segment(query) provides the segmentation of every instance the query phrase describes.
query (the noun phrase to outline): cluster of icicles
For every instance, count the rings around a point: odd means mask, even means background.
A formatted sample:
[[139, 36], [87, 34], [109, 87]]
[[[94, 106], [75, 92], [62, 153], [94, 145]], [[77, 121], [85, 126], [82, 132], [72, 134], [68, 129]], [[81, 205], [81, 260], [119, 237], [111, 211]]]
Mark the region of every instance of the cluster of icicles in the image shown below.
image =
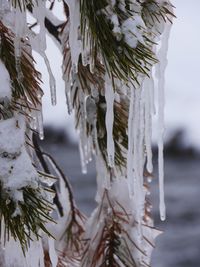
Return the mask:
[[[169, 22], [157, 22], [151, 27], [153, 41], [159, 42], [159, 50], [156, 46], [151, 49], [156, 52], [156, 55], [159, 62], [156, 66], [152, 67], [150, 77], [143, 76], [139, 77], [140, 86], [133, 86], [131, 80], [128, 86], [115, 79], [115, 87], [119, 86], [121, 95], [129, 96], [130, 102], [128, 126], [128, 138], [129, 142], [127, 154], [127, 172], [126, 174], [129, 187], [129, 191], [135, 202], [141, 202], [136, 206], [140, 207], [139, 217], [143, 218], [142, 212], [145, 200], [144, 195], [143, 181], [144, 167], [146, 161], [147, 171], [151, 174], [153, 170], [151, 145], [152, 127], [152, 118], [157, 112], [158, 120], [158, 155], [160, 198], [160, 214], [161, 220], [165, 220], [164, 185], [164, 176], [163, 147], [164, 125], [164, 108], [165, 104], [164, 93], [164, 74], [167, 63], [167, 58], [168, 42], [171, 25]], [[70, 90], [77, 79], [79, 56], [82, 56], [82, 61], [84, 66], [89, 65], [92, 74], [94, 69], [92, 57], [90, 54], [91, 47], [89, 42], [84, 47], [79, 36], [80, 20], [80, 5], [79, 1], [74, 1], [66, 0], [70, 11], [70, 25], [66, 32], [69, 41], [68, 44], [71, 54], [72, 70], [69, 78], [64, 76], [66, 83], [66, 93], [69, 103], [70, 93], [73, 100], [73, 90]], [[80, 92], [82, 114], [81, 123], [79, 128], [80, 134], [80, 152], [82, 160], [82, 169], [84, 174], [87, 170], [86, 164], [90, 161], [93, 148], [90, 138], [86, 133], [86, 126], [87, 118], [92, 117], [91, 121], [94, 128], [96, 124], [95, 119], [95, 104], [88, 100], [88, 95]], [[108, 163], [109, 167], [115, 169], [114, 160], [115, 150], [113, 136], [113, 127], [114, 115], [113, 110], [114, 100], [120, 97], [113, 89], [112, 80], [106, 72], [105, 77], [105, 92], [100, 93], [105, 96], [106, 102], [106, 121], [107, 143]], [[128, 33], [125, 39], [129, 42], [141, 41], [142, 37], [141, 28], [145, 26], [140, 14], [138, 8], [134, 20], [128, 19], [126, 25]], [[109, 13], [110, 19], [114, 25], [113, 30], [115, 34], [115, 28], [119, 28], [118, 23], [116, 26], [116, 17]], [[98, 95], [97, 89], [91, 86], [91, 94], [94, 102]], [[108, 9], [117, 4], [116, 1], [108, 1]], [[118, 5], [123, 9], [126, 7], [124, 1], [119, 1]], [[134, 7], [139, 5], [134, 1], [130, 1]], [[165, 2], [158, 0], [156, 4], [161, 5]], [[105, 184], [110, 185], [110, 181], [106, 181]], [[88, 104], [91, 107], [88, 113]], [[122, 24], [122, 29], [126, 28]]]
[[[151, 175], [153, 170], [151, 144], [152, 128], [152, 118], [155, 114], [155, 102], [158, 102], [158, 156], [160, 203], [160, 218], [165, 221], [164, 184], [163, 140], [164, 128], [164, 73], [167, 62], [166, 58], [170, 28], [170, 22], [164, 25], [160, 39], [160, 48], [156, 54], [160, 63], [151, 70], [150, 77], [144, 76], [139, 77], [140, 86], [133, 86], [132, 80], [128, 85], [116, 79], [116, 84], [120, 89], [120, 94], [114, 91], [112, 82], [109, 75], [105, 72], [105, 91], [100, 93], [105, 96], [106, 103], [105, 130], [107, 134], [107, 141], [108, 169], [100, 152], [96, 126], [96, 103], [98, 103], [99, 93], [95, 87], [91, 85], [91, 95], [86, 95], [82, 89], [78, 91], [80, 103], [81, 116], [79, 125], [81, 162], [83, 172], [87, 173], [87, 165], [94, 155], [96, 161], [97, 177], [97, 193], [96, 197], [97, 207], [85, 224], [84, 240], [90, 240], [81, 263], [77, 261], [65, 266], [80, 266], [87, 267], [94, 266], [92, 260], [99, 245], [100, 235], [106, 223], [111, 223], [109, 217], [115, 218], [116, 214], [120, 214], [125, 210], [128, 217], [125, 228], [121, 234], [131, 251], [130, 258], [134, 258], [135, 266], [149, 266], [151, 252], [154, 245], [154, 240], [159, 232], [153, 228], [152, 220], [146, 211], [146, 198], [149, 192], [144, 179], [144, 166]], [[0, 2], [0, 19], [7, 27], [11, 28], [15, 35], [15, 46], [16, 68], [20, 79], [21, 71], [17, 62], [20, 62], [21, 49], [19, 40], [28, 38], [32, 49], [37, 52], [44, 58], [49, 74], [52, 104], [56, 104], [55, 78], [53, 76], [48, 59], [45, 53], [46, 45], [45, 18], [49, 18], [57, 26], [61, 22], [45, 7], [45, 1], [40, 0], [33, 3], [32, 15], [40, 27], [39, 33], [34, 32], [27, 26], [27, 12], [11, 6], [10, 0]], [[78, 0], [66, 0], [66, 4], [69, 6], [70, 18], [68, 25], [62, 33], [61, 40], [62, 45], [68, 39], [68, 50], [70, 48], [72, 69], [70, 76], [62, 75], [66, 82], [66, 94], [69, 111], [72, 111], [73, 83], [77, 79], [79, 57], [82, 57], [83, 66], [89, 65], [92, 74], [95, 67], [89, 53], [90, 47], [86, 46], [84, 50], [80, 35], [80, 4]], [[123, 152], [127, 160], [127, 166], [120, 172], [115, 165], [115, 147], [113, 138], [114, 104], [115, 99], [119, 99], [124, 94], [129, 100], [129, 113], [127, 133], [128, 137], [128, 151]], [[10, 249], [17, 251], [14, 256], [20, 266], [45, 266], [43, 260], [42, 246], [40, 242], [31, 242], [25, 261], [19, 252], [20, 248], [12, 239], [6, 246], [5, 258], [6, 266], [11, 266], [14, 259], [8, 258]], [[32, 123], [31, 127], [39, 132], [40, 138], [43, 139], [42, 111], [39, 105], [36, 110], [31, 110]], [[64, 249], [50, 238], [47, 244], [52, 266], [57, 266], [58, 258], [55, 251]], [[61, 219], [57, 226], [49, 226], [57, 237], [66, 224], [66, 219]], [[93, 128], [91, 136], [87, 135], [86, 122]], [[134, 34], [142, 36], [136, 25]], [[120, 267], [124, 265], [120, 259], [116, 259]], [[127, 35], [127, 44], [133, 39]], [[67, 214], [69, 210], [69, 205], [65, 209]], [[142, 21], [140, 16], [136, 23]], [[61, 196], [65, 201], [67, 196]], [[98, 261], [96, 267], [101, 265]], [[116, 1], [111, 1], [113, 6]], [[126, 27], [132, 27], [128, 23]], [[157, 88], [157, 94], [153, 91]], [[154, 95], [158, 96], [156, 101]], [[33, 261], [34, 255], [37, 259]], [[157, 1], [159, 4], [164, 1]], [[63, 194], [67, 192], [61, 190]]]

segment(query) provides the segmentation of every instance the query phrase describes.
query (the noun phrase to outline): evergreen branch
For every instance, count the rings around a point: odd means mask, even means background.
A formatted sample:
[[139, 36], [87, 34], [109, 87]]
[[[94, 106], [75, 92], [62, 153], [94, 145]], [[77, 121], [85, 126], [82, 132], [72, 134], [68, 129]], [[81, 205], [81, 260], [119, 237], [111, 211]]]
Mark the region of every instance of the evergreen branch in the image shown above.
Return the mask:
[[[105, 69], [103, 65], [97, 60], [96, 64], [96, 68], [94, 69], [94, 73], [91, 73], [88, 65], [86, 66], [83, 65], [82, 59], [80, 56], [78, 66], [78, 73], [72, 76], [71, 92], [72, 100], [72, 107], [74, 108], [76, 117], [76, 128], [80, 127], [81, 119], [81, 110], [80, 105], [81, 101], [79, 92], [82, 91], [86, 95], [92, 96], [93, 92], [92, 91], [94, 87], [98, 94], [95, 99], [97, 110], [97, 130], [98, 144], [102, 155], [107, 166], [107, 138], [105, 121], [106, 111], [106, 102], [103, 93], [105, 90], [105, 83], [104, 79], [105, 73]], [[125, 100], [121, 100], [121, 104], [115, 101], [114, 106], [114, 123], [113, 132], [115, 147], [115, 162], [116, 166], [120, 169], [126, 166], [126, 159], [124, 155], [123, 151], [127, 150], [128, 146], [127, 128], [128, 120], [128, 104]], [[70, 79], [72, 65], [71, 62], [70, 48], [66, 45], [69, 41], [67, 36], [65, 40], [63, 52], [63, 65], [65, 80]], [[87, 121], [87, 135], [88, 137], [92, 135], [93, 127]], [[62, 31], [65, 32], [68, 25], [66, 24]]]
[[142, 10], [142, 17], [147, 27], [151, 28], [157, 23], [161, 23], [162, 21], [166, 23], [168, 20], [171, 24], [173, 18], [176, 17], [173, 12], [173, 10], [174, 6], [170, 3], [167, 2], [167, 1], [161, 4], [157, 1], [155, 0], [145, 0], [142, 4], [141, 2]]
[[[48, 167], [48, 163], [52, 166], [55, 171], [56, 168], [57, 175], [59, 172], [59, 178], [63, 180], [68, 191], [69, 197], [70, 211], [68, 215], [68, 219], [66, 228], [61, 238], [65, 241], [65, 247], [63, 252], [59, 252], [59, 261], [58, 266], [62, 267], [70, 260], [73, 262], [80, 260], [80, 255], [83, 249], [83, 245], [82, 236], [84, 232], [84, 228], [83, 226], [85, 222], [86, 218], [76, 207], [71, 186], [69, 181], [60, 168], [57, 164], [53, 157], [47, 153], [41, 151], [36, 138], [36, 134], [33, 134], [33, 143], [35, 148], [36, 154], [46, 173], [50, 175], [50, 171]], [[61, 216], [64, 216], [64, 213], [62, 205], [58, 197], [57, 191], [58, 189], [56, 185], [53, 185], [52, 188], [55, 192], [54, 202], [58, 208]], [[48, 251], [45, 251], [45, 258], [46, 266], [51, 266], [51, 262], [50, 260]]]
[[[121, 267], [122, 265], [128, 267], [136, 267], [136, 261], [132, 258], [131, 248], [126, 240], [127, 238], [127, 231], [126, 229], [129, 223], [129, 217], [126, 212], [124, 214], [124, 209], [121, 204], [117, 203], [109, 198], [109, 191], [105, 190], [101, 203], [99, 207], [98, 219], [99, 221], [101, 217], [101, 222], [103, 223], [103, 227], [99, 229], [95, 236], [89, 240], [84, 252], [82, 260], [82, 266], [93, 267], [99, 266], [100, 267]], [[91, 254], [89, 262], [87, 253], [90, 249], [91, 246], [94, 252], [92, 256]], [[104, 214], [106, 210], [110, 211], [106, 214]], [[118, 205], [119, 209], [116, 208]], [[138, 247], [135, 248], [139, 249]]]
[[42, 90], [39, 84], [40, 80], [40, 73], [35, 70], [34, 65], [34, 60], [31, 55], [28, 51], [28, 44], [23, 40], [21, 40], [21, 57], [17, 63], [14, 48], [14, 35], [0, 20], [0, 32], [1, 42], [0, 57], [9, 73], [11, 80], [12, 92], [12, 96], [14, 101], [20, 99], [20, 104], [25, 105], [30, 110], [40, 104], [40, 97], [38, 97], [42, 95]]
[[61, 238], [62, 239], [64, 240], [66, 245], [65, 250], [70, 252], [75, 258], [80, 257], [80, 254], [83, 248], [82, 237], [83, 233], [85, 232], [84, 228], [84, 224], [86, 220], [86, 218], [77, 208], [75, 203], [71, 186], [69, 181], [57, 164], [53, 158], [48, 154], [44, 152], [41, 153], [50, 161], [50, 163], [54, 166], [55, 166], [60, 175], [60, 176], [63, 180], [68, 191], [68, 196], [70, 208], [70, 211], [68, 215], [68, 220], [65, 231], [64, 232]]
[[[113, 134], [113, 138], [115, 146], [115, 165], [120, 169], [126, 166], [126, 158], [124, 155], [123, 151], [127, 151], [128, 147], [128, 138], [127, 134], [128, 120], [128, 107], [126, 103], [122, 101], [122, 103], [118, 103], [116, 100], [114, 103], [114, 117]], [[98, 139], [99, 147], [105, 162], [107, 165], [108, 159], [106, 145], [107, 147], [107, 134], [105, 130], [105, 123], [106, 109], [103, 109], [101, 104], [104, 103], [105, 105], [105, 98], [101, 97], [103, 102], [99, 103], [97, 111], [97, 131], [100, 132], [104, 131], [104, 133], [103, 137], [99, 135]], [[108, 169], [108, 164], [107, 167]]]
[[48, 222], [54, 222], [49, 213], [52, 209], [48, 201], [44, 199], [39, 189], [34, 189], [30, 187], [24, 187], [19, 190], [23, 192], [23, 201], [16, 202], [4, 188], [2, 183], [0, 183], [0, 199], [1, 197], [0, 206], [0, 223], [4, 222], [4, 241], [8, 240], [11, 235], [15, 241], [19, 241], [24, 254], [27, 249], [28, 249], [30, 240], [34, 238], [38, 239], [41, 237], [39, 233], [40, 229], [49, 236], [53, 237], [46, 228], [45, 224]]
[[[33, 131], [32, 142], [33, 140], [34, 150], [39, 160], [41, 165], [42, 165], [43, 169], [46, 174], [51, 174], [50, 170], [49, 169], [48, 165], [45, 160], [44, 155], [44, 154], [41, 150], [39, 145], [37, 141], [37, 137], [35, 133]], [[60, 214], [60, 216], [64, 216], [63, 209], [61, 202], [58, 197], [58, 194], [56, 193], [54, 198], [54, 202], [57, 207]], [[52, 187], [51, 187], [54, 192], [57, 192], [57, 189], [55, 184], [53, 184]]]
[[[19, 11], [25, 11], [29, 5], [30, 6], [33, 7], [34, 5], [34, 0], [11, 0], [11, 3], [14, 8], [18, 8], [17, 7], [21, 10]], [[36, 0], [36, 4], [37, 2], [37, 0]]]
[[[81, 0], [81, 30], [83, 41], [83, 45], [86, 46], [89, 42], [91, 49], [91, 56], [95, 66], [99, 52], [103, 57], [105, 66], [113, 81], [117, 78], [127, 83], [129, 82], [130, 78], [138, 84], [138, 74], [148, 75], [149, 70], [152, 64], [156, 63], [157, 61], [151, 49], [151, 43], [148, 38], [145, 38], [145, 33], [144, 36], [145, 44], [138, 41], [138, 42], [135, 48], [130, 47], [125, 41], [123, 36], [118, 37], [113, 34], [113, 28], [114, 26], [108, 18], [109, 15], [107, 9], [109, 5], [107, 1], [93, 0]], [[130, 8], [129, 4], [126, 5], [126, 13], [117, 8], [117, 3], [113, 10], [118, 17], [120, 23], [129, 18], [134, 17], [134, 12]]]
[[0, 101], [0, 120], [5, 120], [10, 118], [13, 117], [13, 109], [12, 105], [11, 105], [9, 100], [8, 97], [3, 97], [5, 98], [1, 98]]
[[71, 254], [75, 258], [80, 261], [80, 257], [82, 253], [84, 246], [83, 234], [85, 233], [84, 225], [85, 223], [85, 218], [82, 214], [78, 209], [75, 209], [70, 211], [70, 214], [68, 214], [68, 220], [65, 232], [63, 234], [62, 238], [65, 242], [66, 245], [65, 250], [66, 251]]

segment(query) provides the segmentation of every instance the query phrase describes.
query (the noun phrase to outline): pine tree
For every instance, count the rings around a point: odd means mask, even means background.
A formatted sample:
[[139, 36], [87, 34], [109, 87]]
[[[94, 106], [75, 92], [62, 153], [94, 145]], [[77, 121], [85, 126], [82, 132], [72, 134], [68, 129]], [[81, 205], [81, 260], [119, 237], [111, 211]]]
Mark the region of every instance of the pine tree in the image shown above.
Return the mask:
[[[150, 266], [151, 251], [154, 247], [154, 240], [159, 231], [154, 228], [148, 196], [149, 190], [147, 178], [152, 176], [153, 169], [151, 145], [152, 117], [154, 113], [154, 81], [156, 73], [158, 80], [158, 101], [159, 135], [158, 145], [159, 163], [160, 207], [161, 219], [165, 220], [165, 211], [163, 185], [163, 141], [164, 72], [166, 65], [167, 42], [174, 14], [172, 4], [167, 0], [65, 0], [61, 3], [66, 20], [62, 22], [54, 11], [56, 0], [50, 2], [42, 0], [2, 0], [0, 4], [0, 75], [1, 79], [0, 92], [0, 214], [1, 266], [10, 267], [64, 266], [101, 267], [129, 267]], [[36, 135], [43, 139], [42, 102], [43, 93], [41, 88], [42, 76], [36, 69], [32, 51], [38, 52], [45, 61], [49, 74], [52, 105], [56, 105], [56, 85], [49, 61], [45, 53], [47, 32], [59, 47], [63, 57], [62, 69], [69, 114], [73, 110], [75, 114], [76, 127], [79, 133], [79, 145], [83, 172], [87, 172], [87, 164], [93, 157], [96, 162], [97, 176], [97, 207], [88, 219], [79, 209], [75, 202], [70, 183], [52, 157], [39, 148]]]

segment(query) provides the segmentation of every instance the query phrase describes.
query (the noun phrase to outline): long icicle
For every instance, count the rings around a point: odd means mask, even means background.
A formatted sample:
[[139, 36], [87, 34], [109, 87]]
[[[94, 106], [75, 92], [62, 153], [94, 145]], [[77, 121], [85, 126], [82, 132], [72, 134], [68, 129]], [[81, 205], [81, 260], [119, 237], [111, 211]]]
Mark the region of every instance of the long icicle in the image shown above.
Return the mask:
[[113, 136], [113, 131], [114, 113], [114, 92], [112, 87], [110, 77], [109, 79], [108, 74], [106, 74], [105, 79], [105, 90], [106, 108], [106, 122], [107, 140], [107, 146], [108, 160], [108, 164], [112, 169], [114, 166], [114, 160], [115, 150]]
[[131, 92], [129, 108], [128, 128], [128, 144], [127, 161], [127, 175], [129, 191], [130, 195], [133, 196], [134, 192], [134, 188], [133, 173], [133, 165], [132, 167], [133, 161], [133, 129], [134, 111], [134, 102], [135, 92], [134, 88], [130, 88], [132, 89]]
[[165, 30], [162, 35], [161, 38], [161, 46], [158, 52], [158, 57], [160, 64], [159, 62], [157, 70], [158, 86], [158, 164], [159, 186], [159, 192], [160, 202], [159, 206], [160, 212], [160, 217], [163, 222], [166, 218], [166, 211], [164, 195], [164, 161], [163, 150], [164, 144], [163, 146], [164, 130], [164, 115], [165, 97], [164, 93], [165, 83], [165, 71], [167, 64], [167, 60], [168, 42], [170, 34], [171, 26], [171, 24], [167, 24]]

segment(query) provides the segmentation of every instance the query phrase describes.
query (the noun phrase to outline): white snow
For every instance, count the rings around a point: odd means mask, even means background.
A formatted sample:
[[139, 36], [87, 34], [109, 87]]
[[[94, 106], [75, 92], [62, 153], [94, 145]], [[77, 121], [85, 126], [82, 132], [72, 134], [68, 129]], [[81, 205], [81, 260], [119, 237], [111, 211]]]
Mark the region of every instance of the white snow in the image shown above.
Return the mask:
[[4, 188], [10, 191], [14, 198], [17, 196], [20, 198], [15, 200], [21, 200], [21, 196], [19, 194], [15, 194], [16, 190], [20, 189], [25, 186], [30, 186], [33, 188], [38, 188], [38, 176], [37, 172], [33, 166], [30, 158], [24, 146], [25, 140], [25, 118], [21, 115], [15, 115], [14, 117], [0, 122], [0, 174], [1, 180], [3, 183]]
[[[145, 26], [143, 21], [140, 15], [134, 14], [134, 16], [129, 18], [122, 23], [122, 33], [124, 34], [125, 42], [132, 48], [136, 48], [138, 42], [143, 43], [144, 43], [143, 34], [143, 29], [145, 29]], [[140, 29], [143, 28], [142, 30]]]

